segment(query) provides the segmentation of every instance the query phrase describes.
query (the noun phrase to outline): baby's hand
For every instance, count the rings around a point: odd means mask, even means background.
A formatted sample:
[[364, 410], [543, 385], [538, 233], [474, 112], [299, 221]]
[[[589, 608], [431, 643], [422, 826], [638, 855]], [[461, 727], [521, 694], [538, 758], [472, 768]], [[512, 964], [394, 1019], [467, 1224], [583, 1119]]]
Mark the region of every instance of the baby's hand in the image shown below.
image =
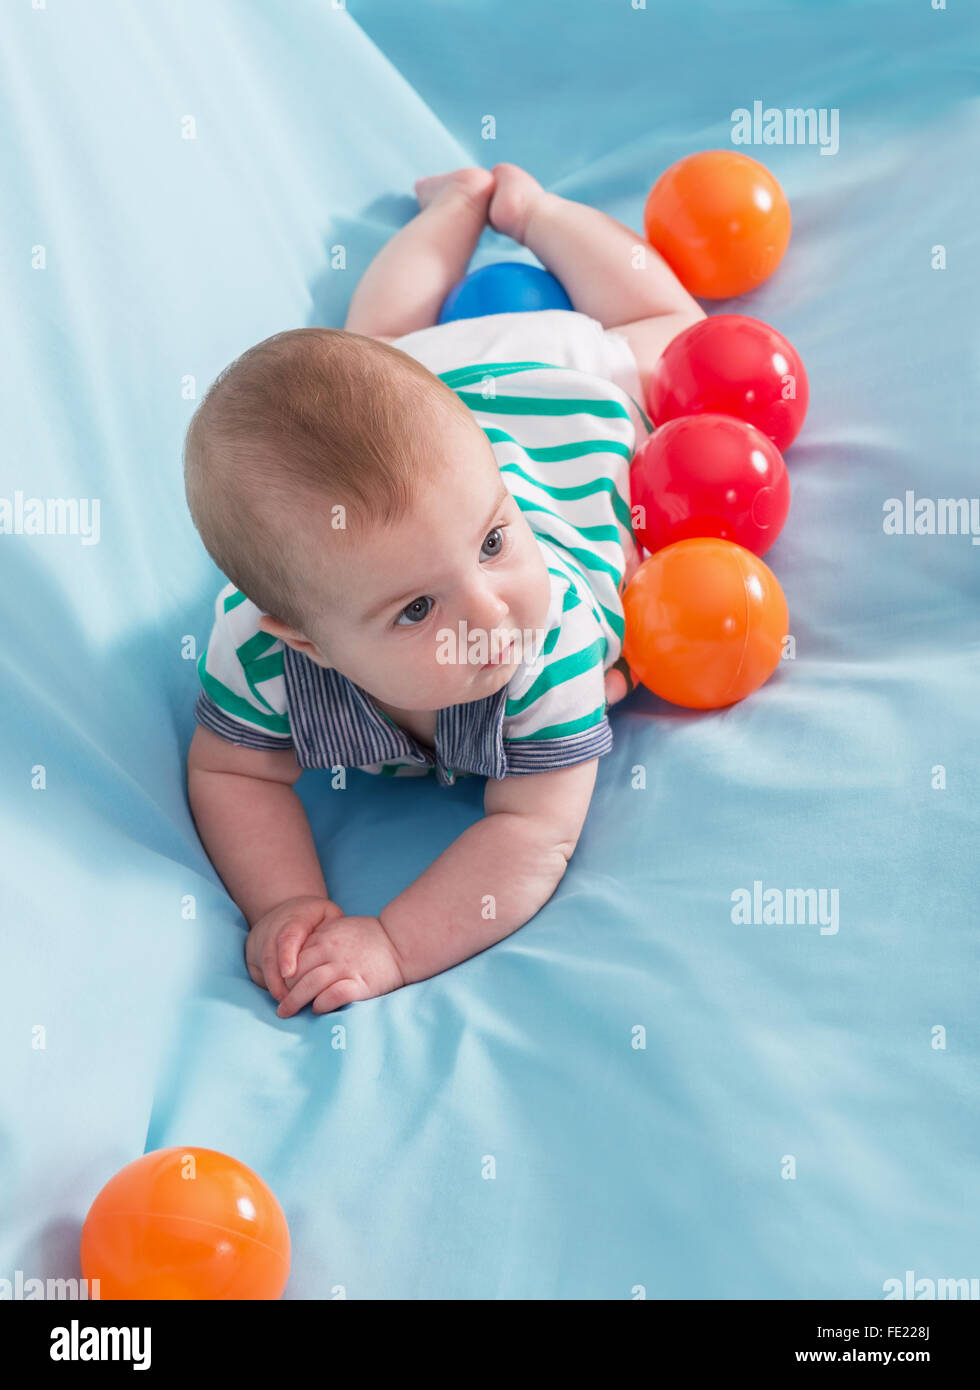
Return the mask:
[[395, 947], [376, 916], [342, 916], [323, 923], [312, 932], [299, 954], [295, 976], [289, 981], [289, 993], [281, 1000], [277, 1012], [280, 1017], [289, 1017], [313, 1000], [313, 1013], [328, 1013], [348, 1003], [385, 994], [401, 987], [406, 983]]
[[638, 682], [638, 675], [629, 667], [624, 658], [621, 658], [605, 672], [605, 695], [607, 706], [612, 706], [634, 690]]
[[284, 901], [258, 919], [251, 928], [246, 939], [245, 954], [247, 967], [252, 980], [266, 989], [279, 1001], [288, 993], [285, 979], [294, 976], [298, 954], [312, 932], [318, 927], [345, 915], [339, 905], [329, 899], [312, 896], [302, 896]]

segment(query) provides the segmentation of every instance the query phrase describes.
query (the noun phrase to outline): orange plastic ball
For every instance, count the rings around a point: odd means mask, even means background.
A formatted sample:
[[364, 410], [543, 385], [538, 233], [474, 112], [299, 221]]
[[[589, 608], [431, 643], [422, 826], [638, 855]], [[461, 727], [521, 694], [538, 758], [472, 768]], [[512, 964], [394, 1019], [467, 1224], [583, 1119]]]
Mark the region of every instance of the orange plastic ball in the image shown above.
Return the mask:
[[714, 538], [695, 538], [678, 541], [653, 554], [639, 566], [623, 594], [625, 629], [623, 655], [640, 681], [656, 695], [675, 704], [694, 709], [717, 709], [742, 699], [764, 683], [780, 661], [783, 641], [788, 631], [788, 610], [781, 586], [769, 567], [757, 556], [731, 541]]
[[689, 155], [668, 168], [653, 185], [645, 206], [644, 223], [647, 241], [662, 255], [691, 295], [701, 298], [718, 299], [741, 295], [759, 285], [772, 274], [784, 256], [792, 233], [789, 203], [777, 179], [759, 162], [736, 151], [710, 150]]
[[290, 1269], [290, 1241], [285, 1215], [269, 1187], [254, 1171], [230, 1156], [210, 1148], [175, 1147], [153, 1151], [125, 1166], [101, 1188], [88, 1213], [81, 1234], [81, 1264], [84, 1278], [98, 1281], [101, 1299], [228, 1300], [280, 1299]]

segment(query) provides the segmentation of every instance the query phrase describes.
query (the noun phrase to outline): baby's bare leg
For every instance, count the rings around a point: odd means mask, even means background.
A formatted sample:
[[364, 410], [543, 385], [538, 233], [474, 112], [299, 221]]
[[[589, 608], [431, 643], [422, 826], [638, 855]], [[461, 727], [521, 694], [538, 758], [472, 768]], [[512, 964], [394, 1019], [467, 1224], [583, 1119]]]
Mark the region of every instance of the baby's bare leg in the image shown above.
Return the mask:
[[494, 228], [527, 246], [549, 271], [563, 284], [576, 309], [610, 328], [664, 315], [683, 314], [699, 320], [705, 314], [661, 256], [639, 234], [602, 211], [543, 190], [531, 175], [513, 164], [495, 165], [496, 186], [488, 214]]
[[422, 211], [393, 236], [371, 262], [353, 293], [344, 327], [349, 331], [373, 337], [397, 337], [434, 325], [447, 294], [463, 276], [486, 223], [486, 214], [495, 181], [489, 170], [470, 168], [417, 181], [416, 189]]

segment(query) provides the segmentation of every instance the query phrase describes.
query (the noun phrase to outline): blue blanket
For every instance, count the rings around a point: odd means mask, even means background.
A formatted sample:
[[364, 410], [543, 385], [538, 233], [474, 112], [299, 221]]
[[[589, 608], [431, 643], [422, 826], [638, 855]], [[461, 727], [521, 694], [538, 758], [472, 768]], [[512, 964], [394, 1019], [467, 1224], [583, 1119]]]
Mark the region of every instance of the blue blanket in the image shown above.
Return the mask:
[[[145, 1149], [194, 1144], [230, 1152], [264, 1176], [286, 1211], [294, 1246], [287, 1298], [881, 1298], [890, 1279], [978, 1276], [977, 855], [980, 552], [969, 534], [940, 533], [938, 501], [977, 493], [978, 223], [975, 203], [977, 14], [961, 5], [755, 0], [643, 6], [533, 0], [366, 0], [343, 9], [322, 0], [91, 0], [85, 5], [7, 6], [0, 47], [4, 213], [2, 422], [4, 971], [0, 1097], [0, 1277], [77, 1275], [79, 1225], [101, 1184]], [[218, 576], [185, 510], [180, 455], [189, 415], [215, 374], [249, 345], [290, 326], [341, 325], [356, 282], [376, 251], [414, 212], [413, 179], [463, 164], [514, 160], [558, 193], [602, 208], [639, 231], [651, 181], [684, 153], [732, 146], [732, 112], [774, 108], [837, 112], [837, 141], [743, 146], [773, 170], [792, 201], [794, 237], [778, 274], [744, 298], [705, 306], [771, 321], [798, 347], [809, 371], [813, 403], [788, 457], [794, 501], [784, 533], [766, 558], [785, 588], [796, 651], [749, 700], [718, 713], [687, 713], [640, 689], [611, 711], [614, 737], [572, 865], [551, 900], [515, 935], [440, 976], [334, 1014], [283, 1019], [243, 966], [244, 923], [201, 848], [186, 801], [184, 761]], [[482, 787], [352, 777], [342, 797], [316, 772], [299, 781], [332, 895], [351, 913], [376, 913], [482, 813]], [[487, 231], [472, 265], [528, 253]]]

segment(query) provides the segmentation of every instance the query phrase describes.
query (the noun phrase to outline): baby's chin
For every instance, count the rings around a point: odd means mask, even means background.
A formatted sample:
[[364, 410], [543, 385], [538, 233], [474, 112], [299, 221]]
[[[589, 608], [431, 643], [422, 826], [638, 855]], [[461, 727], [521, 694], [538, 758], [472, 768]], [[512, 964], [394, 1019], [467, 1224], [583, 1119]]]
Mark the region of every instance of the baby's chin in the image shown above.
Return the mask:
[[469, 667], [461, 681], [458, 674], [452, 686], [438, 691], [434, 703], [423, 696], [413, 701], [413, 709], [447, 708], [456, 704], [470, 703], [487, 697], [497, 692], [511, 680], [520, 668], [521, 662], [512, 656], [496, 664], [483, 666], [474, 665]]
[[470, 676], [470, 682], [475, 692], [472, 698], [480, 698], [499, 689], [510, 681], [521, 667], [525, 658], [512, 646], [510, 650], [503, 652], [499, 660], [474, 668]]

